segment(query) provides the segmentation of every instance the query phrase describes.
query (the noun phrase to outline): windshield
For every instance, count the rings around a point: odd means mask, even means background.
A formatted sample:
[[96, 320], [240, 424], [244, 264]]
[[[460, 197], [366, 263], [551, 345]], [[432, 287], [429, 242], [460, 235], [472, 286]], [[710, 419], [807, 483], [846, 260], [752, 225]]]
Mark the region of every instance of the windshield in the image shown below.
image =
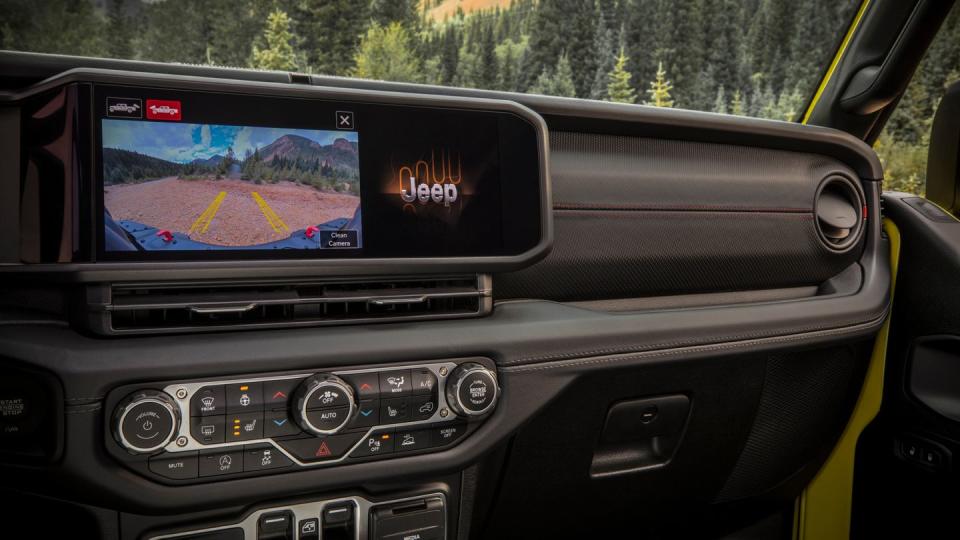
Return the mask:
[[275, 70], [554, 95], [789, 120], [797, 120], [816, 89], [860, 2], [851, 0], [163, 0], [0, 0], [0, 36], [3, 48], [26, 51]]

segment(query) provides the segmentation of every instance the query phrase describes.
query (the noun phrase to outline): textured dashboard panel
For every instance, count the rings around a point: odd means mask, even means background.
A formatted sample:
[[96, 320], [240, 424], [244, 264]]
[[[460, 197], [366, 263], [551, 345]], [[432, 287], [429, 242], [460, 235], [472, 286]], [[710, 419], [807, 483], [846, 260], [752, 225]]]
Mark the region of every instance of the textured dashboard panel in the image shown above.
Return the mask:
[[543, 298], [563, 301], [757, 289], [821, 284], [860, 258], [864, 238], [844, 254], [833, 253], [817, 237], [813, 207], [816, 190], [823, 178], [837, 174], [856, 179], [852, 170], [835, 160], [812, 154], [714, 144], [553, 131], [551, 138], [555, 241], [551, 255], [528, 269], [496, 276], [494, 291], [497, 298]]

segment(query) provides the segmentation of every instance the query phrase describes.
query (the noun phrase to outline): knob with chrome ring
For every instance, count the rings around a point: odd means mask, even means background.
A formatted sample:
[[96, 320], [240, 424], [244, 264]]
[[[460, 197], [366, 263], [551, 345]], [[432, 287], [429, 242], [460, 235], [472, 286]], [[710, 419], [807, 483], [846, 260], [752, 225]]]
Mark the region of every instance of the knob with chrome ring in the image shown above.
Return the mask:
[[294, 394], [293, 405], [294, 418], [304, 431], [318, 436], [331, 435], [344, 428], [357, 411], [356, 401], [352, 387], [342, 379], [333, 374], [314, 374], [302, 382]]
[[146, 389], [134, 392], [122, 400], [115, 409], [113, 417], [112, 430], [115, 440], [129, 452], [133, 454], [151, 453], [161, 449], [171, 442], [179, 431], [181, 419], [180, 411], [173, 398], [161, 390]]
[[451, 409], [458, 415], [462, 417], [480, 417], [492, 411], [499, 397], [499, 388], [495, 372], [476, 362], [467, 362], [460, 365], [451, 372], [446, 384], [446, 400]]

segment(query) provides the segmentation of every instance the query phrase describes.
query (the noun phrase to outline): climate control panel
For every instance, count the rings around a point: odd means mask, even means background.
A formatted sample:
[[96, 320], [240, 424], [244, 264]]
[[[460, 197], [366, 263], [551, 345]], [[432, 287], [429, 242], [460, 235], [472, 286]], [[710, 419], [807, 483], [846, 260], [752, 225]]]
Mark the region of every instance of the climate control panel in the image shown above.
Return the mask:
[[378, 459], [435, 451], [454, 445], [495, 408], [500, 391], [493, 363], [487, 359], [467, 359], [377, 368], [331, 370], [321, 372], [237, 377], [228, 379], [169, 383], [133, 390], [116, 403], [111, 420], [111, 442], [126, 451], [120, 455], [126, 463], [148, 475], [167, 481], [188, 483], [238, 475], [247, 476]]

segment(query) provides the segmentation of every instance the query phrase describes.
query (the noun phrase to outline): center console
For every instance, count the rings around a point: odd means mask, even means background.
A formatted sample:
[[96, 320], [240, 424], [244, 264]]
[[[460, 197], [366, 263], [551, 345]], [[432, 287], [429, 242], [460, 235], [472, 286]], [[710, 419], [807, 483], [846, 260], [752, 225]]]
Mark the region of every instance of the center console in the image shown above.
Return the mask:
[[[12, 297], [25, 312], [57, 310], [60, 354], [33, 358], [38, 349], [9, 351], [17, 360], [46, 367], [9, 372], [0, 397], [15, 413], [4, 435], [13, 451], [0, 453], [0, 464], [12, 485], [30, 492], [36, 467], [47, 467], [59, 479], [43, 488], [56, 497], [115, 512], [118, 538], [159, 539], [453, 539], [459, 534], [463, 476], [506, 438], [499, 403], [509, 400], [491, 348], [422, 347], [403, 334], [428, 330], [444, 336], [458, 320], [489, 316], [493, 310], [492, 273], [525, 268], [547, 255], [553, 241], [546, 124], [536, 113], [511, 101], [316, 87], [307, 84], [246, 81], [85, 69], [71, 71], [14, 94], [0, 94], [0, 122], [15, 118], [20, 144], [0, 213], [15, 217], [0, 241], [0, 277], [19, 288]], [[391, 351], [371, 351], [369, 344], [395, 332]], [[337, 353], [336, 348], [359, 336], [354, 353]]]
[[261, 374], [232, 379], [157, 383], [151, 387], [117, 388], [106, 401], [115, 401], [107, 443], [111, 453], [126, 466], [154, 480], [174, 484], [221, 481], [232, 478], [294, 472], [301, 468], [331, 466], [433, 452], [452, 446], [475, 429], [496, 406], [499, 390], [493, 362], [485, 357], [407, 365], [279, 375]]

